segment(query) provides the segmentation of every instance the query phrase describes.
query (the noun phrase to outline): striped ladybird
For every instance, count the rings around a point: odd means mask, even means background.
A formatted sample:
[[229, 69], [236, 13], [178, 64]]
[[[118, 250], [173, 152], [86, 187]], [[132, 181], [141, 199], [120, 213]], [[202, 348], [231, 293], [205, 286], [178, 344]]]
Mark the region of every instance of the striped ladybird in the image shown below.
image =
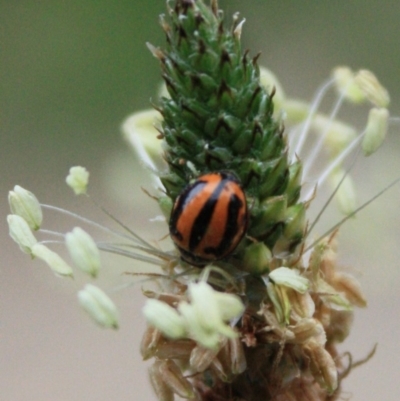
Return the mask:
[[221, 171], [208, 173], [199, 177], [192, 183], [185, 187], [176, 200], [172, 211], [169, 226], [171, 237], [181, 254], [182, 259], [191, 264], [200, 266], [214, 260], [222, 259], [233, 252], [246, 232], [248, 219], [248, 213], [245, 194], [238, 179], [230, 172]]

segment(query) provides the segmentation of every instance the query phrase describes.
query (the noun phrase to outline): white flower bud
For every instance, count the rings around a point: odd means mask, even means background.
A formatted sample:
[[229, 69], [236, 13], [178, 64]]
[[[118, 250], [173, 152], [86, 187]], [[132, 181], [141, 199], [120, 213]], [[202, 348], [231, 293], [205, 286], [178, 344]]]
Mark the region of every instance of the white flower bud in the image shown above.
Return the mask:
[[91, 236], [79, 227], [75, 227], [71, 232], [67, 233], [65, 238], [67, 247], [71, 257], [77, 267], [86, 273], [90, 274], [93, 278], [97, 276], [101, 264], [99, 250]]
[[43, 244], [37, 243], [32, 248], [32, 255], [46, 262], [53, 272], [58, 275], [71, 277], [73, 276], [73, 272], [70, 266], [56, 253], [48, 248]]
[[14, 190], [9, 192], [8, 200], [11, 211], [13, 214], [21, 216], [28, 224], [30, 228], [34, 230], [38, 230], [42, 224], [43, 218], [41, 207], [38, 200], [33, 193], [17, 185], [14, 188]]
[[184, 318], [173, 308], [164, 302], [154, 299], [148, 299], [143, 309], [143, 313], [148, 323], [158, 329], [166, 336], [173, 339], [183, 338], [186, 333], [186, 326]]
[[388, 127], [389, 111], [385, 108], [372, 108], [369, 113], [368, 120], [362, 144], [362, 148], [365, 156], [368, 156], [375, 152], [382, 144], [386, 136]]
[[390, 97], [388, 91], [380, 83], [376, 77], [371, 71], [365, 70], [360, 70], [355, 77], [355, 81], [358, 86], [368, 100], [373, 104], [378, 107], [387, 107], [390, 102]]
[[189, 292], [192, 304], [197, 310], [205, 321], [205, 324], [211, 326], [221, 324], [221, 321], [226, 321], [238, 317], [243, 312], [244, 307], [240, 299], [236, 296], [231, 294], [223, 293], [216, 291], [208, 284], [204, 282], [197, 283], [193, 283], [189, 285]]
[[355, 81], [355, 73], [349, 68], [344, 66], [342, 67], [338, 67], [334, 69], [332, 74], [335, 81], [336, 86], [339, 92], [343, 94], [348, 100], [356, 104], [361, 103], [365, 100], [365, 95]]
[[[214, 330], [209, 327], [204, 325], [205, 317], [200, 315], [196, 309], [190, 304], [186, 302], [181, 302], [178, 307], [179, 311], [184, 318], [188, 328], [189, 333], [190, 331], [189, 337], [206, 348], [214, 349], [218, 346], [221, 339], [220, 334], [217, 330], [217, 326]], [[230, 327], [226, 326], [228, 330], [226, 331], [231, 331], [231, 336], [234, 336], [234, 331]]]
[[99, 325], [106, 328], [111, 328], [118, 329], [118, 312], [116, 307], [112, 300], [99, 288], [91, 284], [87, 284], [84, 289], [78, 292], [78, 299], [80, 304], [83, 308], [95, 321]]
[[225, 322], [240, 316], [244, 309], [243, 305], [239, 298], [231, 294], [220, 293], [204, 282], [194, 283], [189, 285], [189, 294], [191, 303], [181, 302], [178, 306], [178, 310], [186, 320], [188, 329], [191, 337], [200, 344], [207, 348], [213, 348], [217, 347], [222, 337], [235, 338], [238, 334]]
[[86, 192], [89, 179], [89, 172], [83, 167], [80, 166], [70, 167], [69, 174], [66, 178], [66, 184], [72, 188], [76, 195], [85, 194]]
[[222, 293], [215, 291], [214, 294], [218, 307], [221, 318], [224, 321], [228, 321], [236, 318], [241, 315], [244, 310], [244, 306], [239, 297], [232, 294]]
[[24, 253], [31, 254], [33, 245], [37, 244], [37, 241], [32, 232], [28, 224], [25, 219], [18, 215], [12, 214], [7, 216], [7, 220], [9, 227], [9, 234], [14, 241], [18, 244], [20, 248]]
[[309, 279], [302, 277], [296, 269], [291, 269], [287, 267], [279, 267], [271, 272], [268, 277], [276, 284], [288, 287], [293, 289], [298, 292], [302, 293], [306, 292], [309, 286]]

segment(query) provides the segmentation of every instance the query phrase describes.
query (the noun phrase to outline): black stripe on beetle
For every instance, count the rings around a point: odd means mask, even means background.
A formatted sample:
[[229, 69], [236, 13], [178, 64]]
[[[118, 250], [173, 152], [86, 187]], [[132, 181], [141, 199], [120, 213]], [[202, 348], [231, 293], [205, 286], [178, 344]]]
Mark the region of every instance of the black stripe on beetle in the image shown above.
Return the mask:
[[[225, 185], [225, 179], [222, 179], [218, 185], [212, 193], [208, 198], [197, 216], [195, 220], [190, 234], [189, 247], [189, 251], [194, 252], [196, 248], [202, 240], [209, 229], [210, 221], [213, 215], [215, 208], [220, 196], [221, 192]], [[212, 253], [208, 252], [205, 248], [205, 253]], [[214, 248], [207, 248], [210, 249], [216, 249]]]
[[[241, 230], [240, 223], [247, 225], [247, 220], [243, 219], [239, 223], [238, 219], [238, 215], [240, 211], [243, 207], [243, 203], [237, 195], [233, 194], [229, 202], [228, 211], [228, 216], [226, 220], [226, 224], [224, 234], [221, 242], [217, 248], [210, 247], [205, 249], [205, 253], [209, 253], [215, 255], [216, 259], [220, 257], [221, 255], [225, 255], [232, 245], [238, 232]], [[241, 235], [240, 239], [243, 237]]]

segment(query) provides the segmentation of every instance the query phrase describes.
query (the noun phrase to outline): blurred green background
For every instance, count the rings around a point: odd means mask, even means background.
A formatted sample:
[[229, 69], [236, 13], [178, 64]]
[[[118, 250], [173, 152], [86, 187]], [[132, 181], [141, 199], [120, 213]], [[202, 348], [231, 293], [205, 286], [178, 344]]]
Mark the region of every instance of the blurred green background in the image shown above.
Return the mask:
[[[158, 15], [166, 10], [164, 1], [148, 0], [40, 0], [0, 0], [0, 209], [3, 217], [0, 229], [1, 248], [0, 285], [0, 400], [9, 401], [83, 400], [92, 401], [155, 399], [146, 380], [146, 365], [141, 362], [138, 349], [144, 325], [139, 309], [143, 301], [139, 287], [117, 292], [114, 298], [121, 309], [122, 329], [116, 333], [100, 330], [89, 322], [76, 305], [75, 293], [80, 286], [79, 279], [74, 283], [58, 280], [39, 262], [31, 262], [8, 237], [4, 218], [8, 212], [7, 191], [17, 184], [32, 190], [42, 201], [77, 210], [98, 220], [106, 219], [74, 197], [63, 182], [69, 167], [78, 164], [86, 166], [91, 172], [91, 194], [132, 227], [150, 238], [159, 238], [159, 230], [148, 227], [147, 220], [158, 212], [139, 189], [146, 184], [146, 176], [120, 134], [121, 121], [133, 111], [148, 108], [160, 81], [158, 64], [145, 47], [145, 41], [162, 46], [164, 38], [158, 25]], [[276, 72], [288, 94], [309, 100], [319, 84], [325, 80], [334, 66], [345, 64], [355, 68], [367, 68], [373, 70], [392, 95], [392, 115], [400, 115], [400, 2], [359, 0], [347, 1], [314, 1], [220, 0], [227, 16], [238, 10], [246, 19], [243, 35], [244, 48], [249, 48], [253, 54], [262, 51], [261, 63]], [[400, 396], [398, 381], [399, 295], [400, 273], [399, 198], [400, 190], [396, 186], [341, 230], [340, 258], [360, 278], [369, 299], [370, 308], [356, 313], [354, 331], [342, 348], [351, 350], [356, 358], [363, 358], [377, 341], [378, 353], [367, 365], [355, 370], [343, 386], [357, 400], [398, 400]], [[357, 165], [356, 172], [360, 201], [367, 199], [400, 174], [399, 150], [399, 127], [392, 126], [388, 141], [376, 156]], [[353, 114], [350, 109], [350, 119], [361, 129], [365, 123], [365, 115]], [[46, 217], [47, 225], [57, 228], [60, 221], [53, 215]], [[106, 275], [103, 284], [110, 287], [119, 281]]]

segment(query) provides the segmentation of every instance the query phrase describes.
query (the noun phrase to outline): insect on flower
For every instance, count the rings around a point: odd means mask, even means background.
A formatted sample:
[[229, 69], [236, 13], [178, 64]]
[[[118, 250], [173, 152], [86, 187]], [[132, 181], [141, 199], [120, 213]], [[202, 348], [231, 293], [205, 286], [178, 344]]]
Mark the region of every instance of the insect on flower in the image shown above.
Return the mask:
[[195, 265], [203, 265], [210, 261], [224, 258], [233, 252], [246, 232], [248, 217], [246, 198], [238, 179], [231, 173], [222, 171], [202, 175], [184, 189], [176, 200], [171, 215], [169, 226], [171, 237], [178, 248], [184, 260]]

